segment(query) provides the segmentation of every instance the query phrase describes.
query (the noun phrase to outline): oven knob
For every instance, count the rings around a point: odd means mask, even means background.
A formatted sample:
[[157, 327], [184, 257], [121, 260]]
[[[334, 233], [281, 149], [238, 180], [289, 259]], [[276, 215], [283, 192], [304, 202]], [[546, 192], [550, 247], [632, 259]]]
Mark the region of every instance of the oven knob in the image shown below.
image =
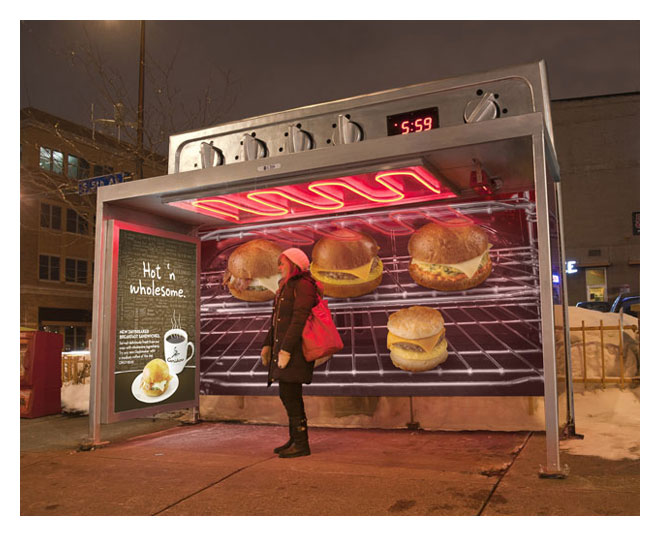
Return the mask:
[[334, 145], [354, 143], [363, 140], [363, 135], [362, 130], [358, 124], [349, 120], [345, 115], [338, 115], [336, 127], [332, 139]]
[[222, 165], [224, 161], [222, 151], [218, 148], [214, 147], [212, 143], [202, 142], [200, 147], [201, 165], [202, 169], [204, 169], [216, 166]]
[[267, 152], [265, 143], [249, 134], [245, 134], [241, 140], [243, 157], [243, 161], [255, 160], [266, 156]]
[[499, 109], [494, 96], [493, 92], [487, 92], [480, 98], [469, 101], [464, 112], [464, 119], [465, 123], [474, 123], [486, 120], [494, 119], [499, 116]]
[[287, 142], [288, 146], [288, 153], [294, 153], [311, 149], [313, 145], [311, 135], [296, 125], [290, 125], [288, 128], [288, 138]]

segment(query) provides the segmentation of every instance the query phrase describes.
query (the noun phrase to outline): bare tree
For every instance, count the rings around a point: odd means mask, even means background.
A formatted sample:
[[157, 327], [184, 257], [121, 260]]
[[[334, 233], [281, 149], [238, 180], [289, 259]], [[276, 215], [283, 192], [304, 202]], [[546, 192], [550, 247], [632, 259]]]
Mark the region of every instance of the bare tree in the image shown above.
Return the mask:
[[[211, 65], [204, 85], [199, 87], [198, 96], [190, 102], [186, 102], [175, 82], [176, 69], [180, 63], [181, 40], [170, 58], [165, 64], [157, 60], [146, 48], [146, 76], [150, 92], [145, 97], [145, 150], [162, 154], [166, 153], [169, 136], [174, 133], [219, 123], [234, 104], [236, 99], [235, 83], [230, 72]], [[121, 139], [135, 146], [136, 138], [137, 99], [128, 89], [121, 73], [111, 67], [92, 40], [83, 25], [84, 41], [66, 52], [72, 66], [84, 70], [99, 99], [99, 113], [112, 118], [111, 131], [106, 127], [104, 132], [116, 135], [116, 128], [120, 127]]]
[[[146, 73], [148, 93], [145, 97], [144, 145], [142, 157], [146, 161], [166, 158], [168, 143], [170, 134], [219, 123], [234, 104], [236, 98], [235, 85], [230, 72], [210, 65], [205, 85], [200, 85], [197, 97], [187, 102], [175, 81], [177, 68], [181, 61], [181, 41], [167, 62], [161, 63], [146, 49]], [[93, 137], [75, 137], [62, 124], [40, 125], [47, 128], [60, 139], [60, 149], [71, 154], [84, 154], [82, 144], [107, 152], [109, 138], [117, 148], [117, 153], [136, 161], [138, 157], [136, 139], [137, 97], [127, 85], [122, 74], [111, 66], [82, 24], [82, 41], [68, 48], [57, 48], [55, 54], [66, 57], [72, 68], [83, 70], [98, 101], [87, 105], [90, 109], [94, 105], [94, 119], [112, 119], [90, 123]], [[93, 214], [96, 201], [96, 195], [78, 195], [78, 179], [40, 169], [29, 168], [21, 164], [21, 196], [23, 200], [35, 198], [56, 200], [65, 205], [87, 215]]]

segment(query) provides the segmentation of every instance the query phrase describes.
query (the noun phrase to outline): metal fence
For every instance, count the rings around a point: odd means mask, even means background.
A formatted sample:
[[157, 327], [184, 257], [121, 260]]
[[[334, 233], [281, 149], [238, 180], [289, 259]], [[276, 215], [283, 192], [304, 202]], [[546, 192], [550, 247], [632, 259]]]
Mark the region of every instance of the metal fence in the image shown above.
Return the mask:
[[[583, 320], [580, 326], [571, 327], [571, 357], [573, 376], [573, 383], [591, 384], [598, 383], [604, 385], [617, 383], [622, 387], [628, 384], [633, 384], [640, 381], [640, 333], [639, 324], [624, 325], [621, 318], [618, 325], [611, 325], [605, 326], [601, 319], [598, 326], [587, 326]], [[561, 366], [557, 379], [565, 379], [565, 372]], [[556, 328], [564, 330], [562, 325]]]

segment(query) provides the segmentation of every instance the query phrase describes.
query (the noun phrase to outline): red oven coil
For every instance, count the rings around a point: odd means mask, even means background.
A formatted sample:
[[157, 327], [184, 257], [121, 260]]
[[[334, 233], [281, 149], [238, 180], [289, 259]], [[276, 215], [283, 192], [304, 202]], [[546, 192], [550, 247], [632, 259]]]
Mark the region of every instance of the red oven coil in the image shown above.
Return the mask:
[[445, 199], [457, 197], [450, 189], [439, 182], [432, 173], [422, 166], [413, 166], [406, 168], [353, 175], [252, 191], [173, 202], [168, 204], [238, 224], [246, 224], [313, 216], [325, 213], [331, 214], [350, 211], [373, 209], [379, 207]]

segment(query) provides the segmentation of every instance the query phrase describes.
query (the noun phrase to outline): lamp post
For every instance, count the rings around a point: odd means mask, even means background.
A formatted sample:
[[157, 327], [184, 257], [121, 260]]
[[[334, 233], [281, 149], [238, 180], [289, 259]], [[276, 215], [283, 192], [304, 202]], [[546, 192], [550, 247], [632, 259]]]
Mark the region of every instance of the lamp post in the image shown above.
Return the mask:
[[136, 174], [138, 179], [143, 179], [143, 131], [144, 109], [144, 80], [145, 58], [145, 21], [140, 21], [140, 49], [139, 70], [138, 107], [137, 130], [137, 157]]

